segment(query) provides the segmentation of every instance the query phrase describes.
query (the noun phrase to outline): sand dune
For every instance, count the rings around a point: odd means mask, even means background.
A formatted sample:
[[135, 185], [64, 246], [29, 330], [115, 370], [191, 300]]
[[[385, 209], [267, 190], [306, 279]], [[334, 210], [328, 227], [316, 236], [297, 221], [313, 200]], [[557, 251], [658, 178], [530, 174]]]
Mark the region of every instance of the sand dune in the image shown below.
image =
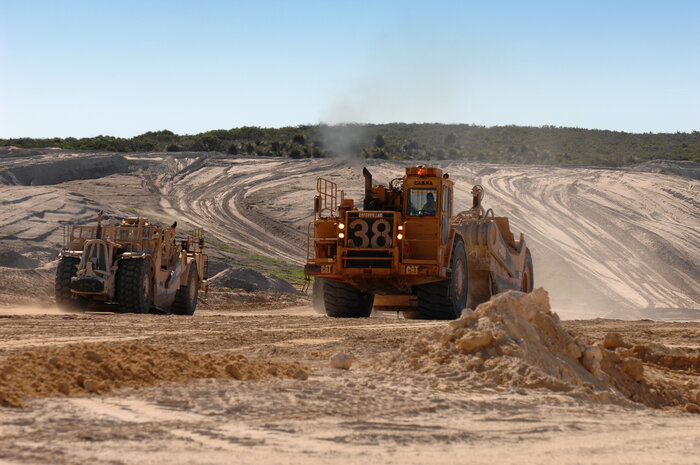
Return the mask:
[[[501, 215], [510, 217], [512, 230], [526, 234], [535, 264], [535, 282], [550, 291], [553, 308], [564, 318], [614, 317], [619, 318], [700, 319], [700, 184], [695, 178], [634, 169], [561, 168], [532, 166], [504, 166], [458, 162], [438, 162], [456, 183], [456, 206], [469, 206], [471, 185], [481, 183], [486, 189], [485, 205]], [[232, 250], [246, 250], [299, 265], [306, 259], [306, 227], [311, 218], [316, 177], [323, 176], [337, 182], [346, 195], [360, 201], [362, 187], [361, 164], [340, 160], [301, 160], [229, 157], [222, 155], [183, 153], [174, 156], [162, 154], [132, 154], [126, 157], [130, 172], [124, 173], [119, 162], [115, 172], [97, 179], [81, 180], [81, 170], [72, 170], [73, 179], [53, 186], [21, 186], [5, 175], [0, 202], [0, 240], [24, 253], [35, 253], [26, 246], [59, 247], [63, 222], [89, 222], [99, 208], [115, 216], [136, 212], [166, 221], [177, 220], [201, 226]], [[66, 162], [88, 166], [100, 157], [95, 154], [60, 154], [52, 166], [46, 156], [15, 157], [7, 172], [21, 165], [26, 170], [56, 171], [54, 178], [71, 177], [65, 171]], [[367, 161], [377, 181], [386, 181], [401, 175], [405, 163]], [[672, 162], [666, 162], [666, 171], [695, 173], [681, 165], [674, 171]]]
[[[608, 316], [626, 318], [700, 318], [700, 269], [696, 263], [700, 253], [700, 205], [696, 200], [700, 186], [697, 181], [677, 176], [627, 170], [565, 169], [546, 167], [505, 167], [459, 163], [440, 164], [456, 181], [456, 205], [469, 206], [471, 185], [481, 183], [487, 191], [486, 203], [500, 215], [509, 216], [514, 229], [525, 233], [532, 249], [537, 283], [551, 290], [553, 305], [565, 317]], [[320, 175], [332, 179], [347, 189], [346, 194], [358, 200], [362, 197], [360, 167], [336, 161], [258, 161], [254, 164], [222, 161], [207, 163], [195, 172], [160, 179], [163, 191], [177, 198], [174, 209], [194, 221], [198, 220], [221, 237], [241, 247], [253, 247], [262, 253], [303, 264], [306, 225], [309, 221], [315, 180]], [[387, 181], [401, 173], [402, 166], [394, 163], [370, 163], [377, 178]]]

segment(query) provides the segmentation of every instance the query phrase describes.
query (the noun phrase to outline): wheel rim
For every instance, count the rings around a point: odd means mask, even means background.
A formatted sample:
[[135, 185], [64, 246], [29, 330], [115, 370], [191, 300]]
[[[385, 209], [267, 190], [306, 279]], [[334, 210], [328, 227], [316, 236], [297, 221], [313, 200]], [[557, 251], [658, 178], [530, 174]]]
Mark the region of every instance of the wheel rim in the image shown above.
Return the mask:
[[523, 275], [522, 286], [522, 291], [526, 293], [530, 291], [530, 275], [529, 268], [525, 268]]
[[142, 303], [144, 307], [143, 310], [148, 311], [151, 305], [151, 294], [152, 290], [151, 285], [150, 273], [147, 271], [144, 275], [144, 279], [142, 285]]
[[455, 292], [455, 301], [460, 301], [465, 291], [465, 281], [464, 262], [463, 257], [457, 257], [453, 271], [453, 288]]
[[191, 274], [189, 285], [188, 284], [189, 298], [190, 302], [194, 302], [197, 292], [197, 285], [196, 280], [194, 272], [193, 274]]

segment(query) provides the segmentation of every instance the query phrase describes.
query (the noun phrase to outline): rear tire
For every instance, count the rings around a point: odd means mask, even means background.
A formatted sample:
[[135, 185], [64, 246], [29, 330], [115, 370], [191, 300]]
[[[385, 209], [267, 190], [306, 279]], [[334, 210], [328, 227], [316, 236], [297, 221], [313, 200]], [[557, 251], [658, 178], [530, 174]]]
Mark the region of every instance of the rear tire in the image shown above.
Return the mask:
[[315, 312], [321, 314], [326, 314], [326, 309], [324, 299], [324, 286], [326, 279], [322, 278], [314, 278], [314, 283], [312, 289], [312, 306]]
[[152, 273], [149, 262], [144, 259], [128, 259], [120, 262], [117, 275], [117, 296], [119, 313], [139, 313], [144, 314], [150, 312], [153, 302], [153, 284]]
[[451, 261], [452, 277], [448, 280], [425, 284], [416, 286], [416, 293], [418, 297], [419, 315], [424, 319], [452, 319], [459, 318], [467, 303], [468, 287], [468, 272], [466, 252], [462, 241], [456, 237], [453, 249]]
[[524, 264], [523, 269], [523, 275], [521, 287], [522, 292], [528, 293], [533, 291], [534, 285], [534, 273], [533, 264], [531, 256], [529, 249], [526, 249], [526, 255]]
[[193, 315], [196, 309], [198, 297], [199, 282], [197, 270], [194, 261], [190, 266], [186, 286], [180, 286], [176, 292], [174, 301], [171, 310], [173, 314], [182, 315]]
[[362, 318], [369, 317], [372, 311], [374, 296], [373, 294], [364, 292], [352, 285], [342, 282], [328, 279], [323, 282], [323, 294], [326, 314], [331, 317], [342, 318]]
[[81, 259], [74, 257], [62, 257], [57, 267], [55, 279], [55, 293], [56, 305], [61, 308], [67, 310], [84, 310], [89, 305], [89, 299], [71, 292], [71, 279], [77, 275], [77, 267]]

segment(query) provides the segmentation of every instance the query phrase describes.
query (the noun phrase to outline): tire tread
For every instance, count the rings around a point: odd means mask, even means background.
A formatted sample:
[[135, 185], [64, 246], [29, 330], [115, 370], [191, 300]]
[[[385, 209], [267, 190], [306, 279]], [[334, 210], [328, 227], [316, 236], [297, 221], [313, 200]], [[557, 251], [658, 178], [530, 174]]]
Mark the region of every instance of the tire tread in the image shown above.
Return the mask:
[[369, 317], [371, 313], [374, 298], [373, 294], [364, 293], [356, 287], [346, 283], [327, 279], [323, 285], [323, 292], [326, 315], [338, 318], [356, 318]]
[[[415, 291], [418, 298], [419, 313], [421, 318], [435, 320], [454, 319], [458, 317], [461, 312], [462, 308], [457, 308], [452, 295], [452, 281], [449, 279], [441, 281], [424, 284], [415, 287]], [[456, 252], [465, 254], [465, 268], [466, 266], [466, 256], [463, 243], [460, 239], [455, 239], [451, 261], [451, 267], [454, 268], [454, 260]], [[465, 292], [465, 297], [468, 292], [468, 269], [465, 269], [465, 279], [467, 280]]]
[[116, 292], [118, 305], [120, 313], [149, 313], [150, 308], [144, 309], [141, 301], [142, 295], [142, 285], [145, 274], [149, 265], [146, 260], [138, 259], [129, 259], [120, 262], [117, 274], [117, 288]]
[[71, 283], [71, 278], [75, 276], [77, 271], [77, 266], [80, 262], [80, 259], [76, 257], [62, 257], [59, 262], [56, 272], [54, 289], [55, 293], [56, 305], [63, 308], [71, 310], [80, 309], [85, 309], [90, 302], [84, 297], [73, 294], [70, 287]]

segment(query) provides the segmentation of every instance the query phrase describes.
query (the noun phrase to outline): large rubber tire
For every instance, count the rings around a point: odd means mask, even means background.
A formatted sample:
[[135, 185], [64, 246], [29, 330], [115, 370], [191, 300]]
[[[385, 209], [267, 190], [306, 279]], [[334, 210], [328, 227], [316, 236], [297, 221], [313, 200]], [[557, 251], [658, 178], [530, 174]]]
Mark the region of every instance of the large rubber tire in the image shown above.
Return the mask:
[[448, 280], [425, 284], [416, 286], [416, 291], [420, 316], [424, 319], [454, 319], [459, 317], [467, 302], [468, 288], [468, 270], [466, 253], [464, 245], [461, 239], [456, 238], [454, 243], [451, 261], [452, 277]]
[[124, 313], [139, 313], [144, 314], [150, 312], [153, 305], [153, 280], [151, 268], [149, 262], [144, 259], [128, 259], [120, 261], [117, 276], [117, 299], [119, 312]]
[[316, 313], [322, 314], [326, 313], [324, 298], [324, 292], [325, 278], [314, 278], [314, 283], [312, 289], [312, 307]]
[[61, 258], [57, 267], [55, 279], [55, 293], [56, 305], [61, 308], [67, 310], [84, 310], [89, 305], [89, 300], [82, 296], [72, 293], [70, 289], [72, 277], [76, 276], [77, 271], [77, 267], [80, 262], [80, 258], [70, 257]]
[[172, 314], [183, 315], [193, 315], [196, 309], [198, 298], [199, 282], [197, 270], [194, 262], [190, 265], [187, 280], [187, 284], [184, 286], [180, 286], [176, 292], [174, 301], [171, 310]]
[[533, 264], [531, 256], [529, 249], [527, 249], [523, 269], [523, 275], [521, 287], [522, 292], [528, 293], [533, 291], [534, 286], [534, 273]]
[[342, 318], [360, 318], [369, 317], [372, 311], [374, 296], [373, 294], [364, 292], [352, 285], [343, 282], [327, 279], [323, 285], [323, 294], [326, 314], [331, 317]]

